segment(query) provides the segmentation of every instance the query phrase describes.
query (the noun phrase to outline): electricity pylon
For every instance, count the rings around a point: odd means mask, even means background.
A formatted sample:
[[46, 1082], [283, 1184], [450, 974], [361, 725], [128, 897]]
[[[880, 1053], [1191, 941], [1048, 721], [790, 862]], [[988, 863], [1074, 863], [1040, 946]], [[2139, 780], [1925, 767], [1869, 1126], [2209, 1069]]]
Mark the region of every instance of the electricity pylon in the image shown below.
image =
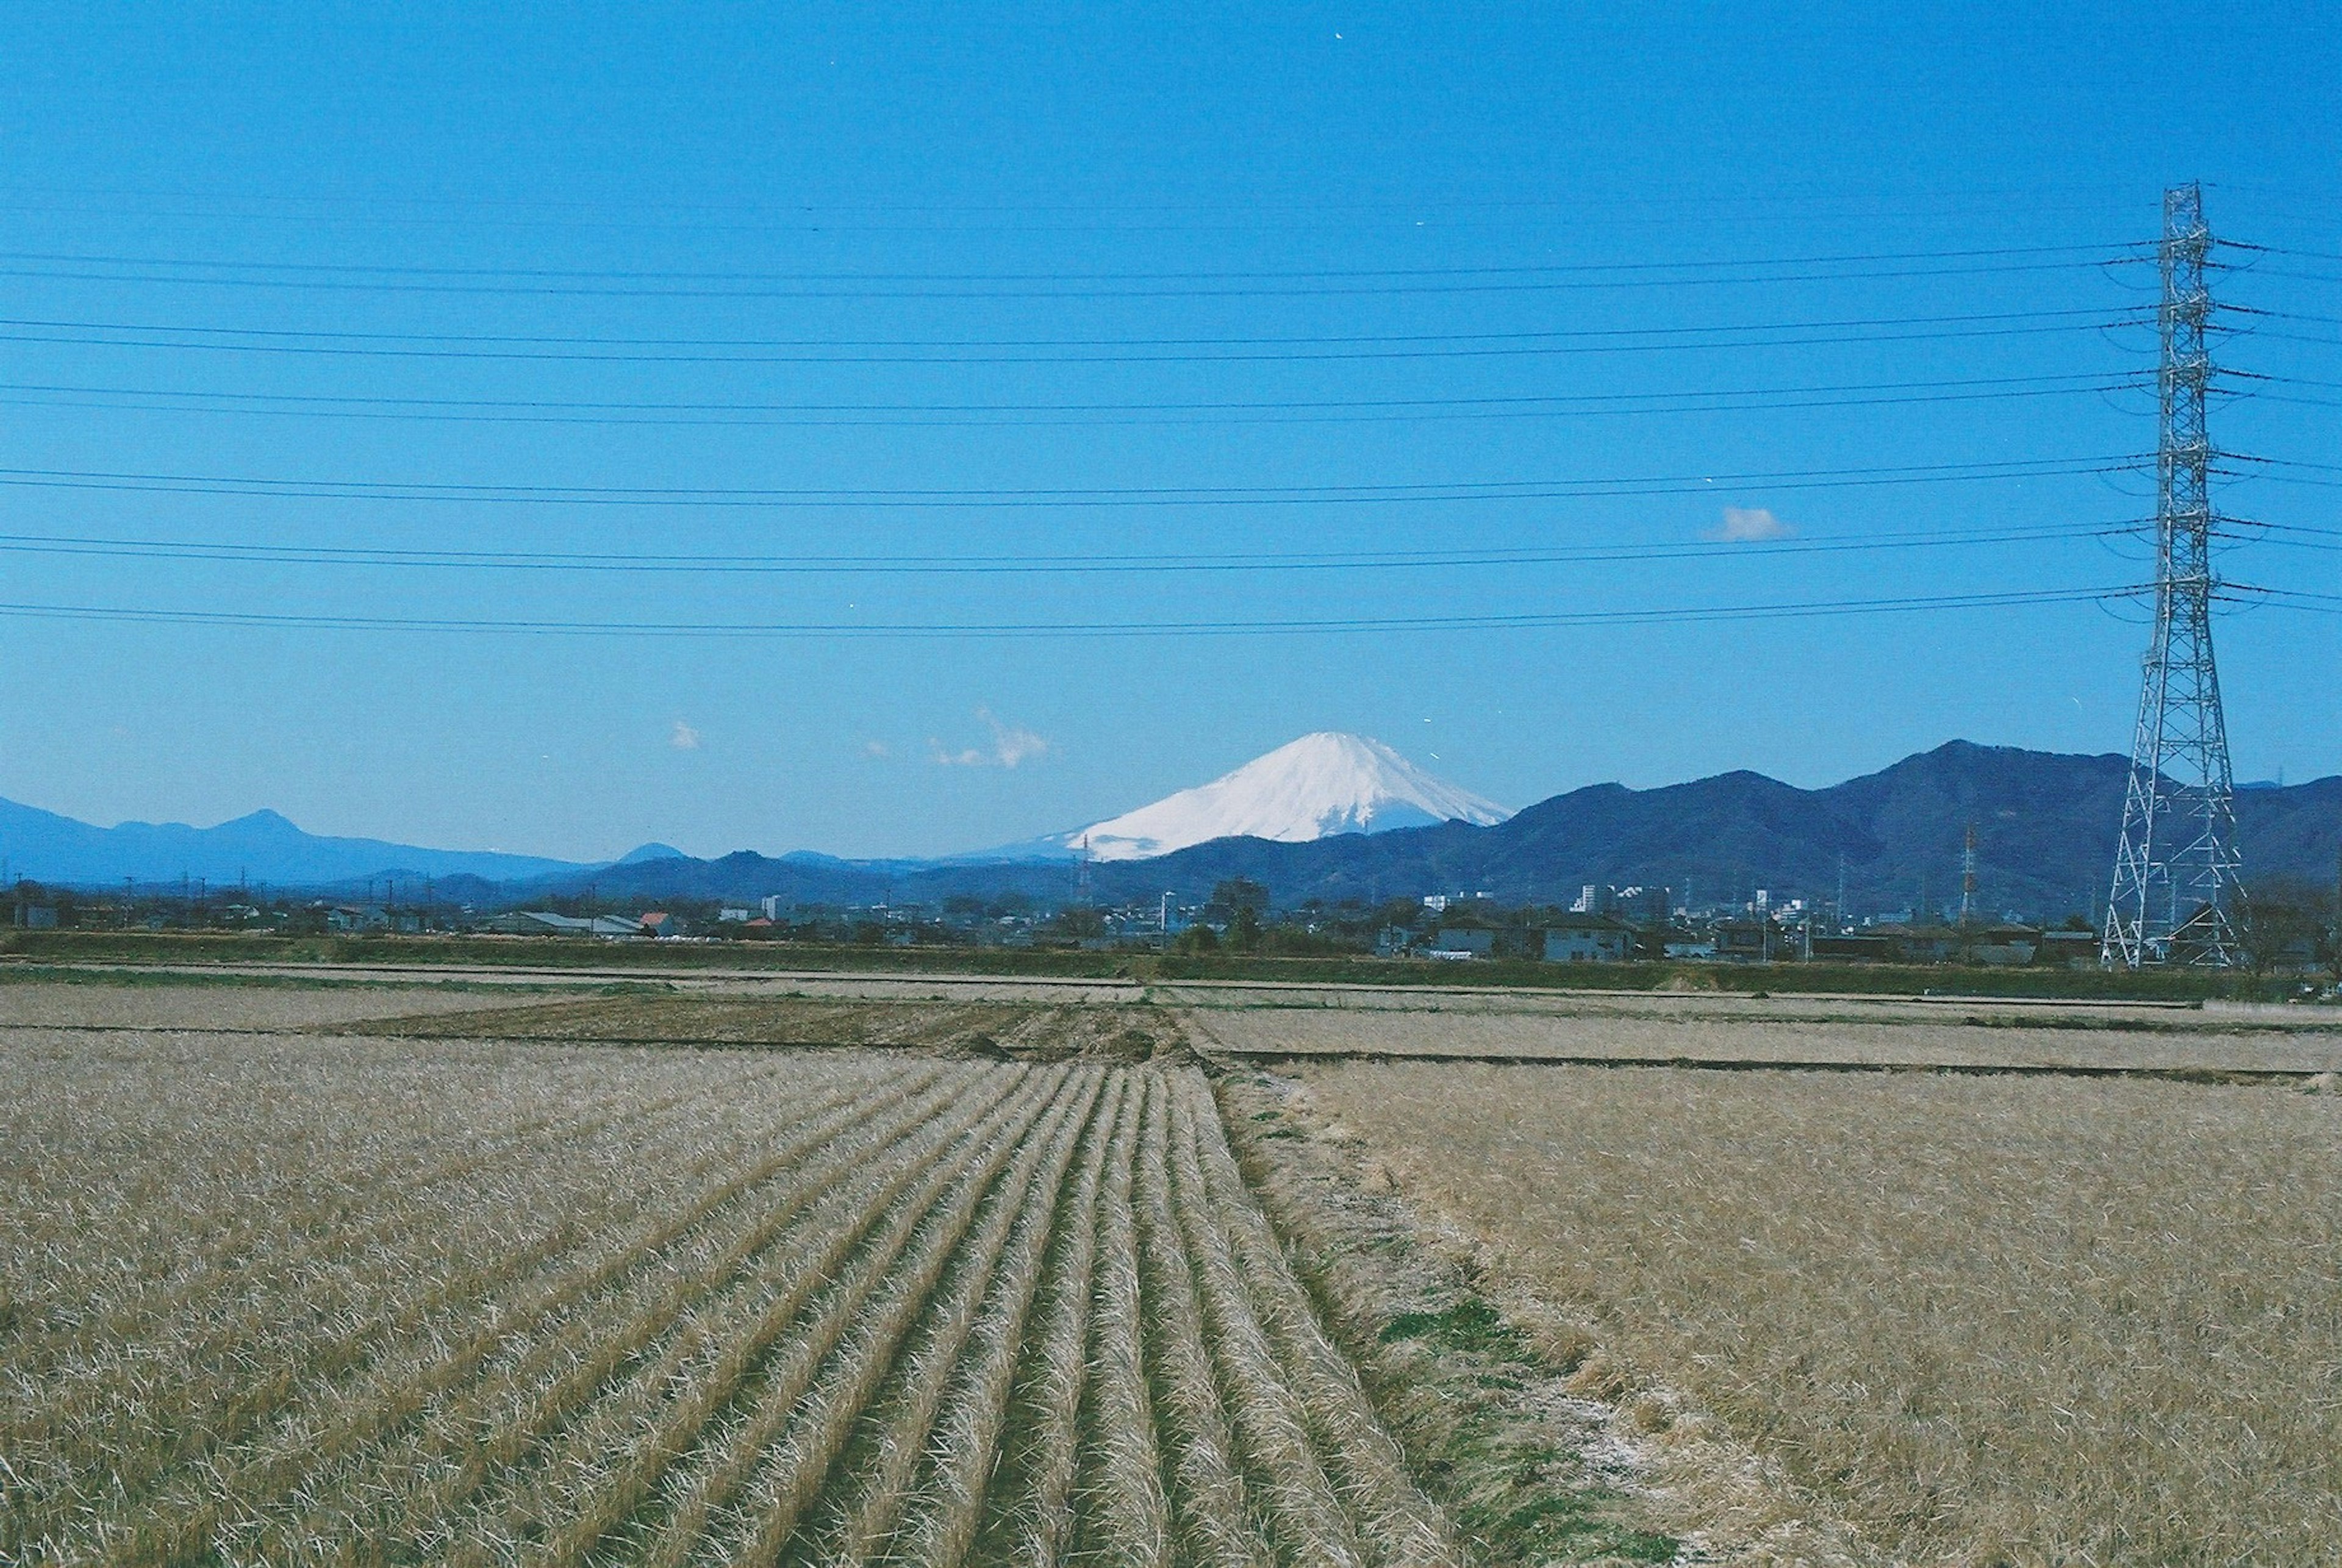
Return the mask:
[[2210, 605], [2217, 584], [2209, 560], [2214, 521], [2208, 496], [2206, 396], [2211, 368], [2205, 340], [2211, 303], [2204, 275], [2212, 238], [2203, 216], [2200, 188], [2193, 184], [2167, 191], [2160, 255], [2161, 282], [2156, 608], [2101, 951], [2102, 964], [2133, 969], [2155, 964], [2232, 965], [2240, 956], [2234, 918], [2240, 864], [2236, 845], [2232, 774], [2211, 635]]

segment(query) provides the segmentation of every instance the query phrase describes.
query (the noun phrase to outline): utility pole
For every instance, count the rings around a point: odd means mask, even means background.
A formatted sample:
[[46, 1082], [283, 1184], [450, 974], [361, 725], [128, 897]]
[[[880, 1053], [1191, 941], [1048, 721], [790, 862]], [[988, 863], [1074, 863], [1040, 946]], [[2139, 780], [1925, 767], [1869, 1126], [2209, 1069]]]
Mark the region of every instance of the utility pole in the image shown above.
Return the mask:
[[2154, 632], [2147, 652], [2121, 832], [2102, 937], [2101, 964], [2130, 969], [2171, 964], [2227, 968], [2241, 957], [2233, 909], [2240, 890], [2230, 762], [2211, 635], [2210, 605], [2217, 585], [2210, 557], [2215, 519], [2207, 492], [2211, 449], [2206, 422], [2206, 390], [2212, 372], [2206, 340], [2211, 303], [2204, 274], [2212, 238], [2203, 215], [2200, 188], [2193, 184], [2167, 191], [2160, 258], [2162, 283], [2157, 514], [2157, 564]]
[[1964, 930], [1972, 924], [1974, 916], [1974, 903], [1977, 883], [1977, 834], [1975, 822], [1971, 821], [1967, 827], [1962, 861], [1962, 886], [1959, 924]]

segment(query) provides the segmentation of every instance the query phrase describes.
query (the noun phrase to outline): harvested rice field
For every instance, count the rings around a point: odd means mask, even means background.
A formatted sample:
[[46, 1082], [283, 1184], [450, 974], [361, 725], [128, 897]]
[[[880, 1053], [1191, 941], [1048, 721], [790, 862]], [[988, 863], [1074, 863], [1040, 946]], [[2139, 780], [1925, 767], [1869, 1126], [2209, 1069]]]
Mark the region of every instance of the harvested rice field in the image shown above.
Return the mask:
[[876, 1001], [855, 997], [690, 993], [622, 995], [508, 1003], [474, 1012], [437, 1009], [408, 1016], [375, 1017], [350, 1024], [355, 1031], [383, 1035], [427, 1038], [492, 1036], [502, 1039], [646, 1044], [928, 1048], [1027, 1059], [1059, 1059], [1076, 1054], [1144, 1061], [1161, 1052], [1184, 1052], [1186, 1036], [1178, 1023], [1162, 1010], [1135, 1004], [1086, 1004], [952, 999]]
[[31, 1028], [295, 1031], [331, 1027], [359, 1021], [435, 1013], [483, 1011], [493, 1004], [543, 1003], [545, 995], [528, 991], [497, 992], [455, 985], [266, 983], [181, 976], [125, 983], [118, 975], [75, 980], [29, 979], [0, 970], [0, 1031]]
[[1423, 1008], [1227, 1005], [1192, 1008], [1188, 1015], [1200, 1041], [1212, 1049], [1243, 1060], [1269, 1062], [1314, 1056], [1573, 1063], [1736, 1064], [1895, 1068], [2314, 1074], [2342, 1070], [2342, 1030], [2177, 1010], [2111, 1014], [2102, 1010], [1981, 1013], [1912, 1004], [1893, 1011], [1756, 1002], [1648, 1006], [1505, 1007], [1493, 1003]]
[[1346, 1152], [1362, 1183], [1441, 1218], [1481, 1250], [1486, 1288], [1548, 1317], [1586, 1359], [1577, 1378], [1666, 1432], [1682, 1410], [1714, 1417], [1814, 1513], [1845, 1521], [1855, 1554], [1919, 1563], [2330, 1563], [2342, 1561], [2342, 1097], [2284, 1087], [2075, 1078], [1325, 1062], [1256, 1088], [1300, 1135]]
[[0, 1560], [15, 1563], [1465, 1563], [1459, 1530], [1425, 1493], [1316, 1313], [1233, 1158], [1204, 1074], [1174, 1063], [957, 1061], [905, 1050], [649, 1050], [524, 1042], [19, 1031], [0, 1055], [0, 1189], [34, 1198], [0, 1210]]
[[2342, 1551], [2342, 1101], [2321, 1016], [1850, 999], [1350, 993], [766, 977], [556, 984], [472, 977], [17, 974], [0, 985], [0, 1562], [41, 1564], [1280, 1564], [2336, 1563]]

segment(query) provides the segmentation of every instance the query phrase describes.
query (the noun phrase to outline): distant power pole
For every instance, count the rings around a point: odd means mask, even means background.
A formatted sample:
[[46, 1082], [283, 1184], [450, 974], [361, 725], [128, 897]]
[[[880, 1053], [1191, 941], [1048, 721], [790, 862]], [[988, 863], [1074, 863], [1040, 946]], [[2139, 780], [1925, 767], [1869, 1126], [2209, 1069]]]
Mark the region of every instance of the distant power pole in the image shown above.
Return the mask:
[[2211, 636], [2210, 606], [2217, 585], [2210, 557], [2215, 518], [2208, 497], [2206, 396], [2211, 368], [2205, 336], [2212, 306], [2204, 273], [2212, 239], [2202, 212], [2200, 187], [2193, 184], [2167, 191], [2160, 256], [2162, 280], [2155, 627], [2147, 653], [2121, 832], [2102, 937], [2101, 964], [2130, 969], [2169, 964], [2227, 967], [2240, 958], [2233, 912], [2239, 879], [2230, 762]]
[[1977, 883], [1977, 840], [1976, 824], [1972, 820], [1967, 828], [1962, 860], [1962, 886], [1959, 924], [1964, 928], [1971, 925], [1974, 916], [1974, 904]]

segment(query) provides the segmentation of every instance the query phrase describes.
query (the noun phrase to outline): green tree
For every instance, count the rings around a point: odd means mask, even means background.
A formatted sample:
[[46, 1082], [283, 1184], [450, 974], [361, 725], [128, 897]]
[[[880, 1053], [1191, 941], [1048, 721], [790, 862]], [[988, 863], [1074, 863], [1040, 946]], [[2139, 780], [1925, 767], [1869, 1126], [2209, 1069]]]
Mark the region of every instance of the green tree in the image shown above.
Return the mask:
[[1264, 884], [1249, 879], [1238, 877], [1223, 880], [1216, 884], [1210, 903], [1226, 906], [1232, 912], [1250, 911], [1256, 917], [1269, 907], [1270, 892]]
[[1175, 943], [1176, 951], [1189, 955], [1210, 954], [1217, 951], [1220, 945], [1218, 935], [1208, 924], [1196, 924], [1179, 932]]

